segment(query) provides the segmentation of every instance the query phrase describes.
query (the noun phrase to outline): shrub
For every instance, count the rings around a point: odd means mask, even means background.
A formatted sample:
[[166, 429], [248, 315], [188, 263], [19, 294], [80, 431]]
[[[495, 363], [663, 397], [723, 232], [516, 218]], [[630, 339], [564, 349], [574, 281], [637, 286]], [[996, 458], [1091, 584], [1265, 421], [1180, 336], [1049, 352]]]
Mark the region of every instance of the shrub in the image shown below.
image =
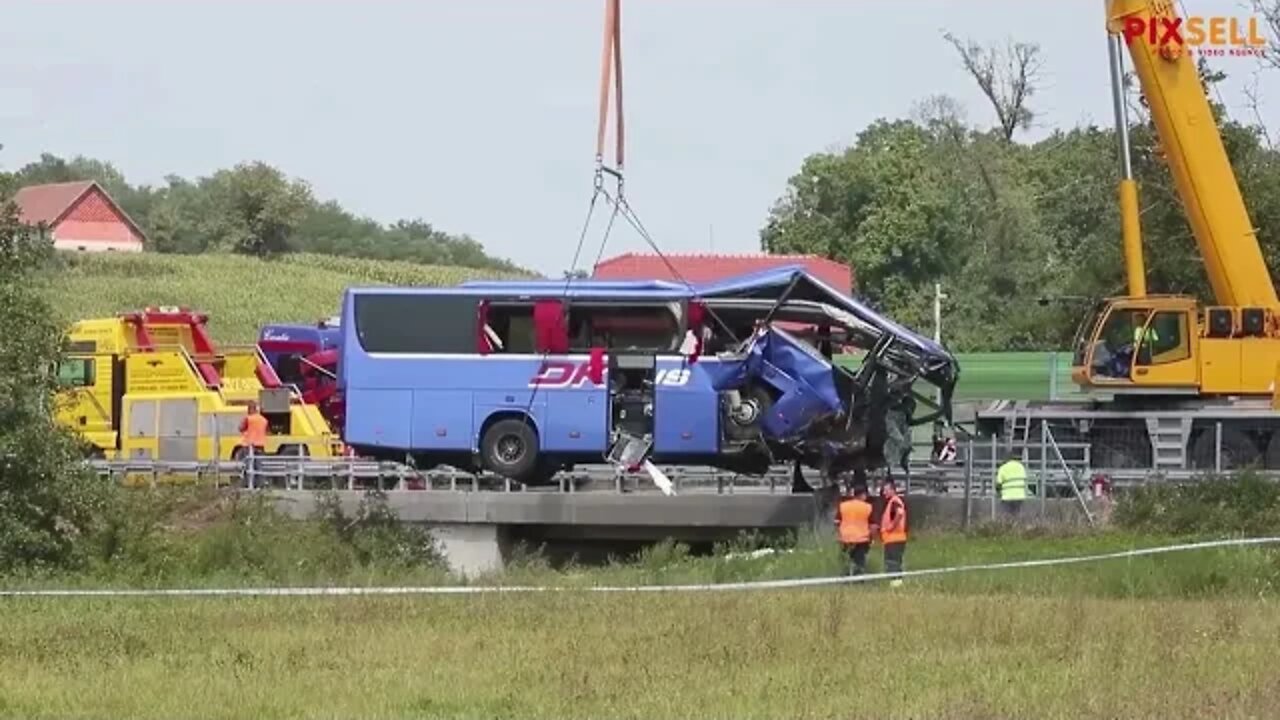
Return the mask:
[[1268, 480], [1253, 472], [1245, 472], [1231, 477], [1212, 477], [1185, 483], [1152, 483], [1128, 490], [1118, 497], [1112, 520], [1120, 526], [1134, 530], [1179, 535], [1218, 535], [1229, 534], [1260, 535], [1280, 530], [1280, 484]]
[[354, 551], [357, 562], [363, 565], [379, 565], [393, 567], [444, 567], [443, 557], [434, 540], [425, 528], [409, 523], [400, 522], [387, 503], [385, 493], [379, 490], [370, 490], [361, 500], [354, 517], [346, 517], [336, 494], [326, 491], [317, 500], [316, 519], [326, 524], [336, 538]]
[[16, 206], [10, 201], [11, 179], [0, 172], [0, 571], [33, 570], [71, 566], [82, 560], [81, 542], [91, 531], [105, 497], [110, 491], [79, 463], [79, 444], [70, 432], [58, 425], [53, 418], [56, 377], [52, 370], [62, 355], [64, 338], [40, 292], [37, 276], [53, 256], [52, 241], [35, 233], [19, 222]]

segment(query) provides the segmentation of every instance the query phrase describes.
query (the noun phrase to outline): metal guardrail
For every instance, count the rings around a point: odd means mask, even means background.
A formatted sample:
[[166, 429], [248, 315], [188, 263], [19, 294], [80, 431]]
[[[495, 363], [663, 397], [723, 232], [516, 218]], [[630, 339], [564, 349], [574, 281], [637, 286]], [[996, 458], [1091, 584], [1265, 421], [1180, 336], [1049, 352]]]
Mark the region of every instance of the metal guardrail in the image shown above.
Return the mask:
[[[475, 492], [480, 491], [519, 492], [628, 492], [652, 485], [645, 474], [618, 475], [610, 465], [584, 465], [557, 475], [548, 486], [528, 486], [488, 473], [474, 473], [447, 467], [419, 470], [401, 463], [354, 459], [314, 459], [270, 455], [247, 461], [198, 462], [194, 461], [94, 460], [88, 463], [103, 477], [132, 484], [159, 484], [174, 480], [231, 484], [252, 488], [320, 489]], [[954, 461], [940, 464], [921, 459], [931, 454], [930, 443], [915, 443], [907, 474], [895, 473], [906, 493], [995, 499], [994, 477], [1008, 447], [1007, 441], [971, 439], [960, 444]], [[1162, 480], [1190, 480], [1202, 474], [1194, 471], [1157, 472], [1149, 469], [1099, 469], [1090, 467], [1087, 443], [1040, 443], [1037, 439], [1020, 447], [1035, 497], [1074, 497], [1073, 487], [1085, 489], [1092, 474], [1104, 473], [1112, 487]], [[749, 476], [703, 466], [661, 466], [679, 492], [766, 492], [772, 494], [792, 494], [793, 467], [780, 464], [761, 476]], [[802, 474], [811, 486], [820, 485], [818, 472], [805, 468]]]
[[[488, 473], [474, 473], [446, 467], [419, 470], [400, 463], [352, 459], [317, 460], [269, 456], [246, 461], [199, 462], [195, 461], [105, 460], [89, 461], [89, 465], [101, 476], [125, 482], [158, 485], [175, 479], [216, 484], [235, 484], [249, 488], [320, 489], [477, 492], [494, 491], [626, 492], [650, 482], [644, 475], [618, 475], [609, 465], [588, 465], [558, 474], [548, 487], [526, 486], [506, 478]], [[759, 477], [741, 475], [706, 467], [668, 466], [662, 468], [678, 491], [733, 493], [739, 490], [785, 494], [791, 493], [793, 468], [780, 466]], [[807, 481], [817, 483], [817, 473], [806, 472]]]

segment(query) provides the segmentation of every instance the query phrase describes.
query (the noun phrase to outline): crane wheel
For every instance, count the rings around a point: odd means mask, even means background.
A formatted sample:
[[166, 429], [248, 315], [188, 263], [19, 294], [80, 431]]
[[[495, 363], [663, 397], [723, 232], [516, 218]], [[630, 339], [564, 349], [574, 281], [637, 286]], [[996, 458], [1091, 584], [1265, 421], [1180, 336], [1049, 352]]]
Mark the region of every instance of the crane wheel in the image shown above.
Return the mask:
[[1280, 469], [1280, 429], [1272, 432], [1267, 441], [1264, 457], [1264, 467], [1267, 469]]
[[1146, 448], [1137, 439], [1123, 435], [1108, 437], [1095, 436], [1091, 441], [1090, 454], [1092, 467], [1103, 469], [1121, 469], [1150, 467], [1150, 454], [1149, 443]]
[[[1239, 470], [1260, 464], [1263, 458], [1256, 443], [1247, 435], [1240, 430], [1224, 425], [1221, 436], [1221, 471]], [[1217, 447], [1217, 439], [1215, 427], [1211, 425], [1199, 432], [1193, 441], [1190, 450], [1190, 464], [1195, 470], [1215, 470], [1215, 455]]]

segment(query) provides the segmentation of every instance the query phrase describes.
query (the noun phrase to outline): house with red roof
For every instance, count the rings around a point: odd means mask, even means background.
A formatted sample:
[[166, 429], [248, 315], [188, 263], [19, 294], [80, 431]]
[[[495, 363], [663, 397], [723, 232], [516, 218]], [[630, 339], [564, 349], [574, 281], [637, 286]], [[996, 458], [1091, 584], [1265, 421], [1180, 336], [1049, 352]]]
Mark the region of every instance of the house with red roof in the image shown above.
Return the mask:
[[710, 282], [740, 275], [791, 265], [802, 265], [811, 274], [840, 292], [852, 295], [854, 280], [853, 269], [848, 265], [815, 255], [727, 254], [653, 254], [627, 253], [602, 261], [594, 267], [593, 277], [598, 279], [621, 280], [664, 280], [694, 283]]
[[18, 190], [14, 199], [19, 209], [21, 222], [33, 226], [43, 224], [52, 238], [56, 249], [83, 252], [140, 252], [144, 248], [145, 236], [141, 229], [106, 192], [96, 181], [89, 180], [28, 186]]

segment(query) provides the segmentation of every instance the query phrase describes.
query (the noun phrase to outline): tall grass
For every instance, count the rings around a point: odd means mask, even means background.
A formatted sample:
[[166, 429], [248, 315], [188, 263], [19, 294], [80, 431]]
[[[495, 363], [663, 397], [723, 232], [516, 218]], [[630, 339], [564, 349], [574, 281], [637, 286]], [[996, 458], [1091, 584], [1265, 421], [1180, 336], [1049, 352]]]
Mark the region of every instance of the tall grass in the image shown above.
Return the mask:
[[1133, 602], [1006, 596], [954, 597], [907, 585], [897, 591], [857, 588], [724, 595], [636, 596], [560, 595], [413, 598], [53, 600], [12, 600], [0, 625], [0, 716], [31, 718], [107, 717], [618, 718], [994, 718], [1032, 717], [1077, 718], [1269, 717], [1280, 697], [1280, 677], [1274, 673], [1274, 638], [1280, 635], [1280, 615], [1265, 604], [1245, 601]]
[[343, 289], [353, 285], [402, 285], [447, 286], [471, 279], [500, 279], [514, 274], [488, 270], [292, 253], [269, 261], [227, 254], [186, 255], [102, 253], [86, 255], [63, 255], [45, 290], [60, 320], [65, 323], [92, 317], [103, 317], [152, 305], [181, 305], [210, 313], [210, 330], [219, 341], [230, 343], [254, 343], [262, 325], [277, 322], [311, 322], [337, 314]]
[[[234, 599], [203, 598], [63, 599], [9, 598], [0, 625], [0, 717], [302, 717], [758, 718], [772, 717], [929, 718], [1056, 717], [1067, 718], [1270, 717], [1280, 698], [1280, 678], [1273, 669], [1280, 618], [1272, 606], [1280, 579], [1280, 553], [1262, 548], [1210, 550], [1076, 565], [913, 578], [893, 590], [880, 583], [796, 590], [608, 595], [570, 591], [574, 587], [822, 576], [843, 572], [846, 561], [830, 537], [802, 534], [771, 545], [750, 533], [702, 558], [674, 541], [652, 546], [633, 561], [555, 571], [534, 548], [522, 550], [509, 569], [479, 582], [563, 586], [567, 592], [512, 595]], [[8, 586], [47, 583], [95, 585], [456, 583], [413, 529], [395, 525], [376, 495], [353, 517], [343, 516], [330, 501], [309, 521], [288, 521], [257, 497], [196, 487], [130, 492], [109, 531], [95, 541], [96, 563], [83, 574], [9, 580]], [[1125, 530], [983, 528], [971, 534], [915, 532], [906, 553], [907, 569], [1085, 554], [1160, 544], [1182, 533], [1224, 532], [1203, 526], [1177, 532], [1136, 512]], [[1263, 490], [1247, 477], [1213, 487], [1222, 503], [1258, 503]], [[1166, 510], [1210, 498], [1185, 491], [1160, 501]], [[1115, 518], [1142, 509], [1146, 497], [1122, 497]], [[1258, 519], [1257, 531], [1276, 530]]]

